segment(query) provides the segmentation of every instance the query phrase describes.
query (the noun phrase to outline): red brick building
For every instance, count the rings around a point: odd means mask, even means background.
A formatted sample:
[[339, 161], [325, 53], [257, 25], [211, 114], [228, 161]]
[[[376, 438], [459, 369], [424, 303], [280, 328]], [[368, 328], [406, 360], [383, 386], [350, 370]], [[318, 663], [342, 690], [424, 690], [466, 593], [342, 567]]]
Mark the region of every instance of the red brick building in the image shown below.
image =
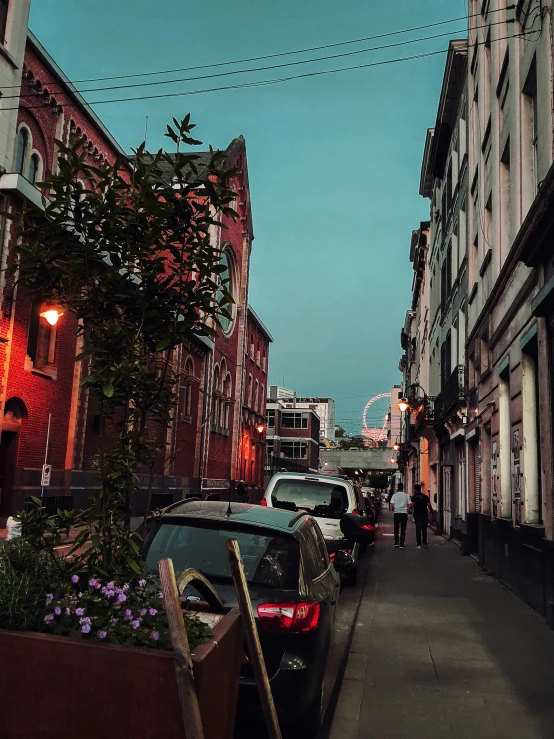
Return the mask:
[[[190, 348], [180, 348], [173, 359], [183, 372], [174, 424], [168, 433], [164, 471], [156, 480], [153, 498], [155, 508], [193, 494], [226, 495], [242, 475], [254, 487], [260, 486], [263, 432], [255, 432], [256, 454], [245, 457], [243, 407], [259, 422], [264, 420], [269, 334], [248, 306], [249, 266], [253, 237], [245, 143], [240, 136], [227, 149], [228, 166], [237, 169], [235, 181], [237, 221], [223, 216], [224, 231], [216, 233], [234, 302], [231, 319], [224, 321], [215, 340], [192, 338]], [[99, 483], [93, 465], [99, 442], [99, 419], [92, 391], [79, 387], [84, 367], [73, 360], [79, 351], [75, 318], [68, 312], [52, 327], [41, 314], [47, 306], [33, 304], [26, 290], [1, 272], [0, 288], [3, 298], [0, 319], [0, 417], [3, 421], [0, 443], [0, 526], [8, 515], [21, 508], [26, 498], [41, 493], [42, 465], [52, 465], [51, 484], [43, 490], [48, 507], [82, 507]], [[17, 214], [26, 200], [39, 205], [42, 197], [36, 186], [57, 165], [56, 138], [68, 143], [72, 136], [85, 137], [91, 163], [101, 164], [124, 152], [37, 40], [29, 33], [24, 63], [16, 142], [11, 170], [0, 177], [0, 194], [5, 209]], [[249, 341], [253, 335], [261, 357], [254, 356], [254, 372], [259, 389], [257, 404], [245, 397]], [[0, 231], [0, 250], [3, 271], [9, 262], [18, 222], [3, 218]], [[135, 500], [135, 514], [139, 514], [144, 503], [145, 481], [139, 479], [139, 492]], [[248, 459], [245, 473], [242, 459]]]

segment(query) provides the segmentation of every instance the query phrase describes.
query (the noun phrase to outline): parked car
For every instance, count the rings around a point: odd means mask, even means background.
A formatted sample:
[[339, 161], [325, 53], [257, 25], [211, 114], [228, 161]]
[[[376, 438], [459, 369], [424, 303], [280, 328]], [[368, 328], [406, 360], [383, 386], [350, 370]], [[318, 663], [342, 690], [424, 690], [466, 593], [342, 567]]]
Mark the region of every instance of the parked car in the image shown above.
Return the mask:
[[[248, 504], [232, 503], [232, 513], [227, 514], [228, 503], [212, 501], [183, 501], [166, 509], [161, 517], [151, 521], [145, 535], [144, 552], [148, 566], [155, 572], [159, 558], [171, 557], [176, 571], [189, 567], [200, 570], [212, 583], [225, 605], [236, 605], [236, 597], [225, 547], [226, 540], [234, 537], [239, 544], [275, 705], [282, 721], [293, 721], [305, 737], [315, 737], [320, 724], [323, 679], [332, 639], [336, 607], [340, 588], [340, 580], [329, 559], [322, 533], [314, 520], [306, 512], [264, 508]], [[239, 714], [252, 713], [254, 706], [259, 707], [258, 695], [251, 667], [246, 659], [242, 669], [239, 691]]]
[[[271, 478], [261, 504], [269, 508], [278, 508], [295, 512], [306, 511], [315, 518], [323, 534], [329, 555], [341, 577], [349, 584], [353, 585], [356, 580], [358, 561], [360, 554], [360, 545], [347, 539], [341, 529], [340, 522], [343, 515], [351, 513], [361, 516], [366, 516], [365, 505], [361, 493], [347, 478], [328, 475], [293, 473], [277, 473]], [[366, 539], [371, 544], [373, 529], [368, 528]], [[368, 521], [367, 526], [373, 525]]]

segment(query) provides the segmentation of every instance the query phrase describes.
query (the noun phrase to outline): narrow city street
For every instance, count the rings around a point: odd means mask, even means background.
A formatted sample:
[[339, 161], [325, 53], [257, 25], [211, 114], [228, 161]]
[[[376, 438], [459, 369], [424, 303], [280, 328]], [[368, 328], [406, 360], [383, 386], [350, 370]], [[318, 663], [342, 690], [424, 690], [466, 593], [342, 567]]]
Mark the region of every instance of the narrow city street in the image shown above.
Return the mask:
[[393, 549], [392, 513], [384, 513], [376, 546], [370, 561], [345, 672], [330, 729], [324, 728], [320, 736], [331, 739], [448, 739], [472, 737], [476, 739], [545, 739], [553, 736], [554, 716], [554, 636], [543, 619], [482, 570], [471, 557], [463, 557], [455, 544], [430, 533], [428, 549], [416, 549], [414, 527], [410, 520], [405, 550]]

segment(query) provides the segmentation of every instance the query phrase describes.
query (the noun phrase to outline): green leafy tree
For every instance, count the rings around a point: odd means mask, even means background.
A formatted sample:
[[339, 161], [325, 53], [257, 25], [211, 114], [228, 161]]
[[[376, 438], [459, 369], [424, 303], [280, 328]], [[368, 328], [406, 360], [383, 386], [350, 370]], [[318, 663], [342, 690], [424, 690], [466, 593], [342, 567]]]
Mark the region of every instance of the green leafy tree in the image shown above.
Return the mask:
[[362, 436], [355, 436], [351, 438], [345, 438], [340, 441], [340, 448], [347, 450], [352, 449], [360, 449], [368, 447], [368, 441]]
[[[53, 304], [74, 315], [82, 347], [76, 361], [85, 363], [83, 384], [95, 394], [100, 408], [101, 443], [98, 457], [99, 491], [94, 507], [71, 522], [83, 527], [76, 541], [76, 549], [87, 545], [89, 562], [109, 572], [126, 567], [138, 571], [138, 538], [130, 532], [131, 500], [137, 488], [137, 471], [147, 469], [150, 473], [145, 519], [151, 508], [153, 476], [160, 463], [173, 413], [179, 370], [175, 365], [175, 350], [195, 336], [215, 336], [219, 319], [230, 317], [231, 296], [222, 277], [221, 250], [214, 244], [213, 231], [221, 227], [221, 216], [235, 217], [231, 179], [235, 172], [226, 168], [226, 154], [210, 150], [210, 160], [198, 190], [198, 156], [189, 148], [202, 143], [191, 136], [194, 127], [188, 115], [181, 121], [174, 120], [165, 133], [178, 153], [147, 153], [144, 142], [131, 156], [100, 167], [90, 165], [81, 139], [66, 145], [59, 141], [59, 168], [42, 182], [44, 210], [29, 205], [22, 214], [17, 251], [16, 280], [26, 286], [34, 300]], [[38, 537], [44, 522], [37, 513], [23, 514], [23, 524]]]

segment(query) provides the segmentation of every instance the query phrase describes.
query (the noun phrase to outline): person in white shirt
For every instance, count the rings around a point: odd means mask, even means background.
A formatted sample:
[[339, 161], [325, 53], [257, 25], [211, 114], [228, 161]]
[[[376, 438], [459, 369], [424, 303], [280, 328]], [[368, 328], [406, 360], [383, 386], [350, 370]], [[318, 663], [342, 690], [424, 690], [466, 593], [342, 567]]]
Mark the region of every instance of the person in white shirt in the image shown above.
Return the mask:
[[394, 547], [404, 548], [405, 539], [408, 517], [408, 513], [412, 506], [409, 496], [403, 490], [403, 484], [399, 483], [397, 487], [397, 492], [391, 497], [391, 505], [394, 512]]

